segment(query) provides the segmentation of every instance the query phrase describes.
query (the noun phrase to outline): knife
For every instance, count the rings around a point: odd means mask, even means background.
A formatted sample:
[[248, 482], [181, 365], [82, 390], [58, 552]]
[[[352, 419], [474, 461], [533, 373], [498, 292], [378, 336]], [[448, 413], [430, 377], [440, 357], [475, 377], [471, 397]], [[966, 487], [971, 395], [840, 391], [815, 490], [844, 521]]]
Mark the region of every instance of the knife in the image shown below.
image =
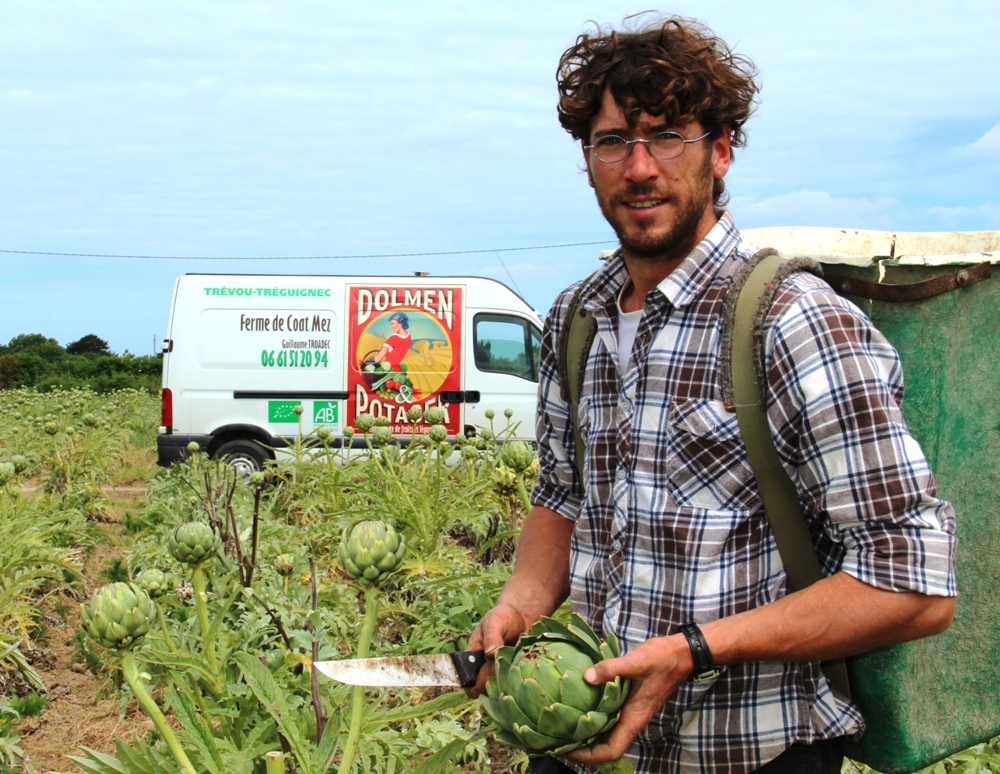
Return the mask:
[[444, 654], [324, 661], [313, 662], [313, 666], [327, 677], [342, 683], [353, 685], [379, 687], [426, 686], [453, 686], [467, 688], [474, 686], [478, 672], [486, 662], [485, 651], [479, 650], [455, 652]]

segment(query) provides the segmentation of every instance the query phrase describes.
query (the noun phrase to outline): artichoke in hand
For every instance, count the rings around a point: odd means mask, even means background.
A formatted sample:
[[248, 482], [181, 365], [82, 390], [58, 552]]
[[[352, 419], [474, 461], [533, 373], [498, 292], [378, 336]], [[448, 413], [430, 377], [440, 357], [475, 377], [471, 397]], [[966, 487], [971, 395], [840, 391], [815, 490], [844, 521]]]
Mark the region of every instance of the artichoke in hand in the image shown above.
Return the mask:
[[618, 677], [602, 686], [589, 685], [583, 677], [585, 671], [600, 660], [619, 657], [619, 644], [613, 632], [603, 643], [581, 616], [573, 614], [568, 626], [550, 618], [543, 618], [522, 635], [514, 646], [506, 646], [496, 650], [496, 675], [487, 682], [487, 695], [482, 698], [485, 709], [502, 730], [495, 735], [499, 742], [525, 750], [531, 755], [562, 755], [578, 748], [591, 745], [599, 735], [613, 727], [629, 691], [629, 680]]
[[378, 585], [401, 564], [405, 549], [403, 538], [395, 530], [391, 525], [377, 520], [359, 522], [349, 533], [345, 530], [342, 541], [338, 549], [338, 561], [350, 576], [363, 582]]
[[140, 639], [148, 633], [156, 613], [154, 604], [148, 594], [135, 584], [118, 582], [106, 585], [95, 592], [89, 606], [81, 604], [81, 625], [87, 633], [105, 647], [121, 650], [130, 648]]

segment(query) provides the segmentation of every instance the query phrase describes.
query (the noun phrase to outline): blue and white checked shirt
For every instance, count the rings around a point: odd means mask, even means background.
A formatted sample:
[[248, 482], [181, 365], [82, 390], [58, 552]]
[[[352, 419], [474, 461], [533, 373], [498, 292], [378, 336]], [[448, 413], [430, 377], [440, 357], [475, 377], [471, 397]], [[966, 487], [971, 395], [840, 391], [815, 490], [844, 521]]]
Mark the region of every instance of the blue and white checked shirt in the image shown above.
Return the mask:
[[[689, 620], [703, 624], [772, 602], [787, 594], [785, 574], [740, 437], [736, 416], [723, 408], [719, 375], [721, 312], [728, 287], [755, 247], [743, 241], [727, 213], [683, 263], [648, 295], [626, 373], [619, 371], [616, 339], [617, 297], [629, 274], [619, 252], [591, 279], [582, 303], [594, 313], [599, 332], [589, 356], [578, 418], [586, 440], [585, 487], [578, 479], [568, 407], [560, 397], [555, 346], [576, 285], [561, 293], [548, 316], [542, 340], [537, 433], [541, 474], [531, 500], [575, 522], [571, 548], [571, 602], [598, 632], [614, 631], [627, 651], [651, 637], [670, 635]], [[956, 595], [954, 517], [951, 506], [935, 497], [935, 481], [919, 446], [909, 434], [899, 409], [904, 382], [897, 353], [861, 312], [813, 275], [798, 273], [783, 282], [765, 327], [767, 344], [768, 416], [779, 457], [797, 486], [826, 575], [841, 570], [878, 588], [941, 595]], [[750, 772], [792, 745], [861, 732], [861, 713], [829, 684], [816, 663], [757, 662], [727, 666], [712, 684], [684, 684], [642, 733], [628, 753], [640, 772]]]

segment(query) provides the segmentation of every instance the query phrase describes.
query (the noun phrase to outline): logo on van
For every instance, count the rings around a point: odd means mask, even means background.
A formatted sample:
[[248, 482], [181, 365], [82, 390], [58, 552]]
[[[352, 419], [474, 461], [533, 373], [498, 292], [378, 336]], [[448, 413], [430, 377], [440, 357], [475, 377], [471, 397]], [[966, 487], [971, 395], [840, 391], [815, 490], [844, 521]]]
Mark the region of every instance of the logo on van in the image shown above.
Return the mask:
[[313, 401], [313, 422], [314, 426], [324, 425], [339, 426], [339, 403], [336, 401]]
[[294, 408], [301, 405], [301, 401], [268, 401], [268, 423], [298, 423], [298, 417], [294, 411]]

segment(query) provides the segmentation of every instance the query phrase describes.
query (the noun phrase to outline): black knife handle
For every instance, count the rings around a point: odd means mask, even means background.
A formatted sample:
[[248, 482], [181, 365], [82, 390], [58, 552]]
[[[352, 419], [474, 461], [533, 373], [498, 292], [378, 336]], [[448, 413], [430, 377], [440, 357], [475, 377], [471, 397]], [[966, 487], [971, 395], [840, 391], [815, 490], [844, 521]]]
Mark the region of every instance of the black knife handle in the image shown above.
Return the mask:
[[481, 668], [486, 662], [485, 650], [477, 650], [475, 651], [466, 651], [454, 652], [450, 654], [454, 663], [460, 683], [463, 688], [468, 688], [475, 685], [478, 673]]

